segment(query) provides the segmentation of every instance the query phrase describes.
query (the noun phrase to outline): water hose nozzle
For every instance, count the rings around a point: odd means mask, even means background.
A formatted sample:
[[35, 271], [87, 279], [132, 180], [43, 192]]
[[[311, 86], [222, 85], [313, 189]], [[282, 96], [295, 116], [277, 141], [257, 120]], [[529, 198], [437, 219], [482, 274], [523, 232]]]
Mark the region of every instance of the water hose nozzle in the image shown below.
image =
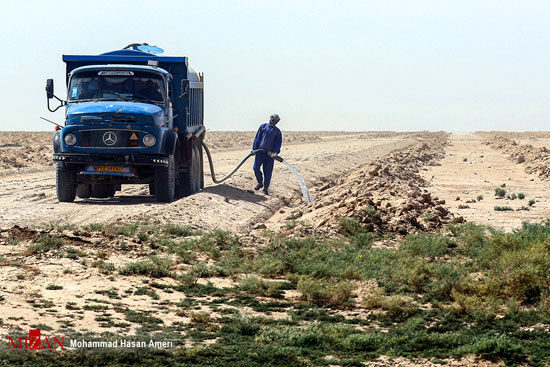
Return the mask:
[[278, 155], [277, 153], [270, 152], [266, 153], [272, 158], [280, 162], [283, 162], [283, 158]]

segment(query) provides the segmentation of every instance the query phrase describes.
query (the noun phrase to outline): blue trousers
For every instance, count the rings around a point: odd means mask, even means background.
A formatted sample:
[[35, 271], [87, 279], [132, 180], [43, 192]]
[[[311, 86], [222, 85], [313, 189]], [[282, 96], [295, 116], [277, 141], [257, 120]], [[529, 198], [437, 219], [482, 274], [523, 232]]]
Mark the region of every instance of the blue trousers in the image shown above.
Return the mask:
[[[269, 187], [272, 175], [274, 163], [274, 159], [270, 157], [264, 153], [259, 153], [255, 155], [255, 159], [253, 167], [256, 178], [258, 183], [264, 185], [264, 189], [267, 190]], [[263, 172], [265, 179], [262, 175], [262, 172], [260, 168], [263, 167]]]

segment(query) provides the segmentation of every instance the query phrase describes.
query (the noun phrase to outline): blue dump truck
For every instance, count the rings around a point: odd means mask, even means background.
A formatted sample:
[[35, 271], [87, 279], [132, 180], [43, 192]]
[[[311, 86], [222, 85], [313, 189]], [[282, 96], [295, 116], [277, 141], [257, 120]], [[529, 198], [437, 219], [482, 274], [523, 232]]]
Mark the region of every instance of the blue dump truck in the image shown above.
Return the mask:
[[[56, 177], [57, 197], [60, 202], [73, 202], [76, 196], [83, 198], [111, 198], [122, 184], [148, 184], [150, 193], [160, 202], [171, 202], [177, 197], [189, 195], [204, 187], [202, 144], [205, 133], [203, 121], [203, 75], [195, 72], [189, 65], [186, 57], [161, 56], [162, 50], [157, 47], [144, 44], [132, 44], [123, 49], [95, 56], [79, 55], [65, 55], [67, 95], [66, 100], [54, 95], [53, 79], [48, 79], [46, 85], [48, 109], [52, 112], [62, 107], [66, 109], [64, 127], [57, 127], [53, 142], [53, 159], [56, 164]], [[50, 105], [52, 97], [60, 104], [53, 109]]]

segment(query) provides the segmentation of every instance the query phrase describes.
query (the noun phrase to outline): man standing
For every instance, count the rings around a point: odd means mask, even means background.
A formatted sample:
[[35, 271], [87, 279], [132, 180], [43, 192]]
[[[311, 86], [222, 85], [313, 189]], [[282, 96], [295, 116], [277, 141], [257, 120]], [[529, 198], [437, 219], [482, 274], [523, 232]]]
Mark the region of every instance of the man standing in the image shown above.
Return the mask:
[[[282, 135], [280, 130], [276, 126], [280, 120], [279, 115], [275, 114], [270, 116], [269, 123], [265, 123], [260, 126], [257, 132], [253, 145], [253, 150], [260, 149], [264, 151], [258, 152], [255, 156], [255, 161], [253, 167], [258, 184], [255, 188], [256, 191], [263, 187], [263, 193], [267, 195], [271, 179], [273, 169], [274, 161], [280, 151], [282, 143]], [[263, 177], [260, 169], [263, 165]]]

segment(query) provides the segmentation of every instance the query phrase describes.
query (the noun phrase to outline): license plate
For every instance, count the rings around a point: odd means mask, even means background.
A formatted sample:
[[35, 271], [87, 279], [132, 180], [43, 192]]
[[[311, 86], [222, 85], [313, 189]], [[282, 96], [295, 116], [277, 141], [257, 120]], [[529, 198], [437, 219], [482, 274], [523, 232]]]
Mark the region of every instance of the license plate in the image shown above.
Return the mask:
[[102, 165], [98, 165], [97, 167], [96, 165], [96, 171], [99, 172], [122, 172], [123, 167], [119, 166]]

